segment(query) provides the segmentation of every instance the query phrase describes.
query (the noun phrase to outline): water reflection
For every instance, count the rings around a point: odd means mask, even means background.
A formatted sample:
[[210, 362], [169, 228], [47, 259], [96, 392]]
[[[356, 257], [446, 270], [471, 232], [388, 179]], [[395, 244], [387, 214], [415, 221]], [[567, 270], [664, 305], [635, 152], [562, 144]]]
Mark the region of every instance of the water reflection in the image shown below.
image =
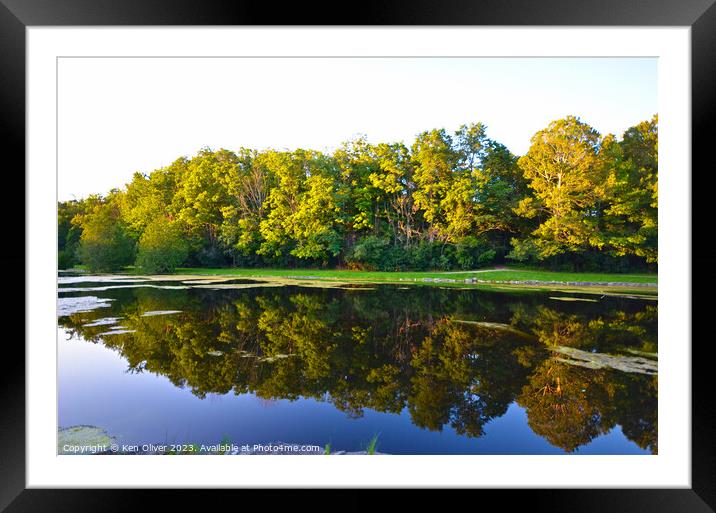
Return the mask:
[[61, 292], [61, 299], [97, 297], [102, 307], [83, 311], [65, 310], [58, 323], [75, 336], [113, 349], [127, 361], [130, 373], [158, 373], [202, 399], [211, 394], [253, 394], [266, 401], [310, 398], [330, 403], [350, 417], [361, 417], [367, 409], [397, 414], [407, 411], [414, 426], [438, 432], [449, 426], [465, 437], [482, 437], [488, 422], [504, 415], [513, 402], [525, 408], [531, 431], [569, 453], [619, 425], [627, 438], [652, 453], [657, 453], [657, 313], [656, 302], [605, 297], [596, 302], [559, 301], [542, 294], [510, 294], [418, 287], [379, 286], [369, 289], [274, 287], [211, 290], [203, 288], [122, 288], [81, 292], [81, 284], [74, 284], [70, 292]]

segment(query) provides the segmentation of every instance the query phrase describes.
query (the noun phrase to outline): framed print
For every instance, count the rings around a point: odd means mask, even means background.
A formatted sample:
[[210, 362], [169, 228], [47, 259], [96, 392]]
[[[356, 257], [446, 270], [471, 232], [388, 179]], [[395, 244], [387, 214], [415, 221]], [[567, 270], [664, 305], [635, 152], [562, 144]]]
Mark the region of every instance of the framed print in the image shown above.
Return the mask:
[[51, 5], [3, 1], [4, 139], [14, 155], [23, 146], [24, 190], [25, 234], [10, 224], [8, 249], [7, 268], [25, 268], [25, 336], [24, 375], [16, 365], [4, 375], [0, 504], [9, 510], [126, 508], [146, 499], [130, 489], [197, 489], [298, 488], [460, 488], [514, 502], [540, 500], [552, 511], [711, 511], [715, 502], [713, 433], [705, 338], [692, 330], [709, 301], [692, 294], [707, 285], [712, 263], [706, 223], [709, 187], [700, 173], [713, 130], [716, 9], [710, 2], [499, 3], [491, 6], [454, 2], [437, 11], [426, 5], [368, 7], [350, 21], [262, 11], [252, 4], [153, 9], [132, 2], [91, 8], [73, 0]]

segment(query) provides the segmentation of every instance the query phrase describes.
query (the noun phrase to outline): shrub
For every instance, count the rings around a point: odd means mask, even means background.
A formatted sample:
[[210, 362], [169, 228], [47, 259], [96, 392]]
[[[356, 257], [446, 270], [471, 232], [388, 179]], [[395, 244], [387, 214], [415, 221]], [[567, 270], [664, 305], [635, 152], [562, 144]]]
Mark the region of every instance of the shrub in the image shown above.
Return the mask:
[[494, 262], [497, 253], [490, 242], [481, 238], [473, 236], [467, 236], [460, 241], [456, 246], [455, 255], [455, 260], [459, 267], [466, 270], [488, 265]]
[[126, 225], [118, 219], [116, 211], [109, 205], [101, 205], [83, 222], [83, 231], [80, 239], [79, 254], [81, 261], [93, 272], [109, 272], [121, 269], [123, 266], [131, 264], [134, 258], [135, 242], [128, 234]]
[[385, 270], [390, 267], [391, 245], [389, 240], [372, 235], [361, 238], [358, 242], [352, 249], [346, 259], [347, 263], [352, 267], [368, 270]]
[[64, 270], [67, 269], [71, 269], [75, 265], [76, 261], [75, 256], [73, 252], [66, 249], [58, 251], [58, 269]]
[[183, 264], [188, 255], [188, 245], [178, 224], [164, 219], [158, 219], [147, 226], [139, 242], [139, 249], [136, 261], [136, 266], [146, 273], [153, 274], [174, 272], [179, 265]]

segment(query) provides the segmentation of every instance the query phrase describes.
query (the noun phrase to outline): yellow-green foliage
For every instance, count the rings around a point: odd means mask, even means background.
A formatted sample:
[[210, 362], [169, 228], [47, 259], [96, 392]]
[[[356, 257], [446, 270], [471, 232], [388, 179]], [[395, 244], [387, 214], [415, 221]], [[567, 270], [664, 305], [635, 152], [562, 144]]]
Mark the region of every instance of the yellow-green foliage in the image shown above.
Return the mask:
[[179, 224], [163, 218], [159, 218], [149, 224], [140, 238], [136, 266], [143, 272], [151, 274], [162, 273], [171, 273], [186, 260], [188, 253], [188, 245]]
[[[312, 150], [201, 149], [193, 158], [180, 157], [169, 166], [147, 174], [136, 173], [123, 190], [113, 190], [109, 195], [59, 204], [58, 245], [64, 266], [75, 264], [75, 256], [95, 270], [117, 269], [125, 259], [124, 236], [138, 242], [158, 219], [169, 220], [188, 245], [187, 263], [200, 266], [353, 266], [358, 268], [388, 270], [415, 270], [471, 268], [512, 259], [560, 265], [572, 263], [571, 270], [629, 271], [658, 262], [658, 116], [627, 129], [620, 140], [610, 134], [603, 136], [578, 117], [568, 116], [552, 122], [533, 136], [529, 150], [521, 158], [487, 136], [487, 127], [479, 122], [463, 125], [453, 134], [442, 128], [421, 132], [410, 147], [402, 143], [369, 143], [364, 136], [345, 143], [331, 153]], [[155, 262], [155, 268], [171, 269], [176, 264]], [[77, 239], [86, 230], [79, 252]], [[148, 270], [153, 264], [142, 257]]]

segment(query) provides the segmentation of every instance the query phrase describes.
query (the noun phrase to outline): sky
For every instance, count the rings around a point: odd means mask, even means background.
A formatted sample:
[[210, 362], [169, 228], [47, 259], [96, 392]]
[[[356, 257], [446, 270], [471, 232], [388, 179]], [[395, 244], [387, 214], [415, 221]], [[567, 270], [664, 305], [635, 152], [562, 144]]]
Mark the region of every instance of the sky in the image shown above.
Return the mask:
[[127, 58], [61, 58], [58, 77], [58, 200], [63, 201], [123, 187], [136, 171], [147, 173], [169, 164], [181, 156], [193, 156], [203, 147], [218, 148], [294, 149], [299, 147], [330, 151], [343, 142], [362, 135], [372, 143], [401, 141], [409, 146], [419, 132], [440, 127], [452, 133], [463, 124], [480, 121], [487, 126], [487, 135], [520, 156], [528, 150], [532, 135], [557, 119], [574, 114], [603, 134], [611, 133], [620, 137], [626, 129], [657, 114], [657, 58], [445, 58]]

